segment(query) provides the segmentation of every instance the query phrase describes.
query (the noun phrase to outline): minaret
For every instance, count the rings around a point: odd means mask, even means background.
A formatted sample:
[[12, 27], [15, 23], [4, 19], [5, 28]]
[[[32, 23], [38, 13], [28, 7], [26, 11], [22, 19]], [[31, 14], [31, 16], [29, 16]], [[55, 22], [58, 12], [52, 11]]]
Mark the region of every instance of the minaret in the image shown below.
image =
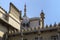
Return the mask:
[[44, 28], [44, 17], [45, 19], [44, 14], [42, 9], [40, 16], [40, 28]]
[[24, 16], [23, 17], [27, 16], [26, 15], [26, 3], [24, 6]]

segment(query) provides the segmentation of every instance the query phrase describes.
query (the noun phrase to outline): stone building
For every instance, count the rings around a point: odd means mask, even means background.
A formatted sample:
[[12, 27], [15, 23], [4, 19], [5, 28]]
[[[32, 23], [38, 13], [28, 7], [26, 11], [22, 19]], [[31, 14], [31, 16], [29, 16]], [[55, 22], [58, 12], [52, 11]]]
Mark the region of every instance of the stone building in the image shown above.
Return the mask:
[[22, 17], [22, 11], [17, 9], [11, 2], [10, 4], [10, 8], [8, 14], [1, 6], [0, 9], [0, 40], [60, 40], [60, 23], [56, 24], [56, 22], [53, 26], [51, 23], [48, 27], [48, 25], [44, 26], [44, 19], [45, 19], [44, 15], [45, 15], [42, 9], [42, 12], [41, 10], [40, 17], [36, 17], [32, 18], [27, 17], [26, 12], [27, 11], [26, 8], [26, 3], [24, 6], [24, 14]]

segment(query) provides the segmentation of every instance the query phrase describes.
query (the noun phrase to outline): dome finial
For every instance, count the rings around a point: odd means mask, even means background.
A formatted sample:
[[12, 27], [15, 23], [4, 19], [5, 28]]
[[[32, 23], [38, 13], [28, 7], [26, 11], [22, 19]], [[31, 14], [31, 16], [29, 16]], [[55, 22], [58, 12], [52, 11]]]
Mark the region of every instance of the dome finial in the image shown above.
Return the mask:
[[43, 10], [40, 11], [43, 12]]
[[24, 9], [24, 16], [26, 16], [26, 4], [25, 2]]

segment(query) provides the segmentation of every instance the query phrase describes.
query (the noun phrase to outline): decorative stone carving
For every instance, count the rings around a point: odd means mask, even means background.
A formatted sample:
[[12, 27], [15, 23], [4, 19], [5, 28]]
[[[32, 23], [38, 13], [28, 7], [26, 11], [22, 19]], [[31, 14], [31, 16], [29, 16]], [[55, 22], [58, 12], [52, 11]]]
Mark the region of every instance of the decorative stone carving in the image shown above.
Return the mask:
[[58, 26], [57, 25], [55, 21], [54, 27]]

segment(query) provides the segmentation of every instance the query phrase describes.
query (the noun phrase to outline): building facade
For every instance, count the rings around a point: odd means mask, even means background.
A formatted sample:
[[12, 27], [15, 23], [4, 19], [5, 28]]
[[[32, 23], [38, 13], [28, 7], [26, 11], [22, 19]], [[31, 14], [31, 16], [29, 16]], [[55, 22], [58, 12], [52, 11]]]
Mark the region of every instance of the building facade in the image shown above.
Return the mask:
[[0, 40], [60, 40], [60, 23], [56, 24], [56, 22], [53, 26], [51, 23], [48, 27], [48, 25], [44, 26], [44, 19], [45, 19], [44, 15], [45, 15], [42, 9], [42, 12], [41, 10], [40, 17], [35, 17], [31, 18], [27, 17], [26, 12], [27, 11], [26, 8], [26, 3], [24, 6], [24, 14], [22, 17], [22, 11], [17, 9], [15, 6], [15, 4], [14, 6], [11, 2], [10, 5], [9, 12], [7, 13], [1, 6], [0, 9]]

